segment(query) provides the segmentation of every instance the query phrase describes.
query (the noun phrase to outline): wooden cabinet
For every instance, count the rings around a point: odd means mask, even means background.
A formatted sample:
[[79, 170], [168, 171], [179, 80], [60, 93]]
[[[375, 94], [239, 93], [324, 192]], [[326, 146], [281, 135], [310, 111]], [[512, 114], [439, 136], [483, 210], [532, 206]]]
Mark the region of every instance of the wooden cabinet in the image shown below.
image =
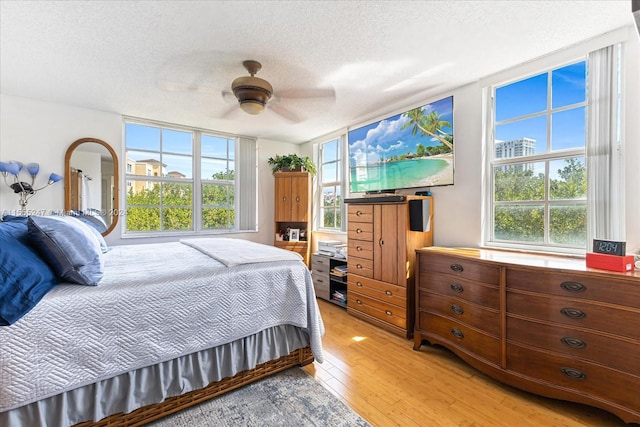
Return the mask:
[[423, 340], [445, 346], [476, 368], [505, 383], [538, 394], [592, 405], [610, 411], [630, 423], [640, 423], [640, 276], [639, 272], [619, 273], [585, 268], [585, 260], [562, 257], [509, 253], [504, 251], [434, 248], [418, 249], [418, 276], [416, 290], [416, 306], [417, 316], [414, 335], [414, 349], [419, 349]]
[[355, 202], [347, 200], [348, 206], [348, 290], [347, 305], [349, 313], [401, 336], [410, 337], [413, 331], [414, 315], [414, 277], [415, 249], [431, 245], [433, 241], [432, 229], [426, 232], [414, 231], [409, 230], [409, 200], [420, 199], [427, 199], [432, 203], [431, 197], [405, 196], [401, 202], [383, 202], [367, 203], [365, 199]]
[[312, 264], [311, 264], [314, 289], [317, 297], [329, 301], [342, 307], [346, 307], [347, 303], [347, 275], [344, 271], [347, 263], [346, 259], [329, 256], [316, 253], [312, 255]]
[[297, 252], [303, 256], [305, 262], [309, 267], [309, 263], [311, 232], [311, 175], [307, 172], [274, 172], [275, 186], [274, 214], [275, 226], [275, 233], [289, 229], [297, 229], [304, 234], [304, 239], [296, 242], [274, 240], [274, 246]]

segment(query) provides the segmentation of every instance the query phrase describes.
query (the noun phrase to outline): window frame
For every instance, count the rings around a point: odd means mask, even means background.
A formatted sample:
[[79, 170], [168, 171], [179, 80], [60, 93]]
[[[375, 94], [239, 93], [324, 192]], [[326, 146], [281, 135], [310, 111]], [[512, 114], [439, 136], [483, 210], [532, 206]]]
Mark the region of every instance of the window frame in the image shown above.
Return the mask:
[[[589, 216], [589, 208], [586, 193], [584, 198], [576, 199], [553, 199], [550, 193], [550, 185], [551, 176], [549, 168], [550, 161], [581, 158], [586, 168], [587, 160], [587, 139], [588, 117], [586, 116], [588, 108], [588, 94], [587, 79], [585, 75], [585, 100], [554, 108], [552, 99], [553, 71], [584, 61], [588, 71], [589, 63], [586, 55], [577, 55], [572, 59], [553, 64], [548, 64], [534, 71], [520, 74], [513, 78], [492, 84], [488, 88], [486, 123], [487, 134], [485, 147], [486, 157], [484, 176], [486, 184], [483, 237], [483, 246], [530, 251], [560, 253], [574, 255], [584, 255], [587, 249], [588, 223], [585, 230], [585, 247], [577, 247], [550, 243], [550, 213], [553, 206], [582, 205], [586, 208]], [[544, 215], [543, 243], [529, 243], [518, 241], [498, 240], [495, 236], [495, 206], [507, 206], [511, 204], [526, 205], [543, 205]], [[546, 152], [532, 155], [496, 159], [496, 127], [502, 125], [521, 121], [541, 116], [546, 117]], [[544, 198], [540, 200], [510, 201], [495, 201], [495, 168], [513, 165], [539, 163], [544, 162]], [[496, 90], [546, 73], [548, 77], [546, 89], [547, 95], [546, 105], [543, 111], [524, 114], [507, 119], [496, 121]], [[553, 114], [578, 108], [585, 108], [585, 139], [584, 146], [557, 150], [552, 150]]]
[[[125, 214], [129, 208], [127, 201], [128, 189], [127, 182], [135, 181], [166, 182], [188, 184], [192, 185], [192, 200], [190, 206], [192, 215], [191, 228], [180, 230], [160, 230], [140, 231], [128, 230], [125, 217], [122, 226], [121, 238], [132, 238], [161, 237], [189, 235], [211, 235], [258, 232], [257, 222], [257, 205], [255, 206], [254, 221], [244, 221], [240, 219], [241, 212], [238, 195], [240, 191], [237, 170], [241, 162], [239, 158], [241, 140], [251, 140], [255, 145], [255, 155], [248, 167], [255, 168], [257, 177], [258, 160], [257, 149], [257, 142], [255, 138], [241, 135], [230, 134], [213, 130], [186, 126], [131, 117], [123, 116], [123, 158], [121, 162], [125, 163], [120, 178], [124, 180], [124, 191], [120, 195]], [[136, 175], [131, 173], [127, 173], [127, 151], [126, 124], [154, 127], [163, 130], [171, 130], [183, 132], [188, 132], [192, 134], [192, 178], [180, 178]], [[227, 145], [227, 165], [230, 161], [234, 162], [236, 173], [236, 179], [232, 181], [235, 192], [234, 201], [234, 227], [230, 229], [217, 229], [203, 228], [203, 219], [202, 210], [203, 206], [202, 184], [219, 182], [215, 180], [201, 179], [201, 139], [203, 135], [222, 138], [234, 141], [234, 149], [233, 158], [229, 158], [230, 153]], [[254, 229], [240, 229], [240, 223], [255, 223]], [[162, 153], [162, 145], [160, 151], [146, 150], [134, 148], [130, 150], [154, 153]], [[258, 189], [257, 180], [254, 186], [254, 198], [257, 198]]]
[[[317, 162], [318, 166], [317, 181], [317, 192], [315, 213], [317, 220], [315, 226], [315, 231], [326, 233], [346, 233], [346, 209], [344, 201], [346, 194], [346, 190], [348, 183], [345, 173], [346, 143], [346, 132], [337, 134], [332, 137], [323, 139], [317, 143]], [[335, 212], [339, 209], [341, 221], [340, 227], [324, 227], [324, 212], [323, 199], [324, 189], [329, 187], [339, 188], [341, 200], [339, 207], [335, 206]], [[336, 169], [340, 174], [340, 180], [323, 183], [323, 165], [332, 163], [336, 163]], [[338, 140], [337, 159], [329, 162], [323, 162], [324, 147], [329, 144]]]

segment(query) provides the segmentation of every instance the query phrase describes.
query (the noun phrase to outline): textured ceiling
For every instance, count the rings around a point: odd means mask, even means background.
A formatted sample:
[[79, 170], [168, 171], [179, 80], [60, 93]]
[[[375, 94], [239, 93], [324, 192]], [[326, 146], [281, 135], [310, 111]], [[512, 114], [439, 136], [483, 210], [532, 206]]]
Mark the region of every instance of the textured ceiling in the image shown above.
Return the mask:
[[[383, 1], [18, 1], [0, 0], [0, 92], [11, 95], [240, 134], [297, 143], [407, 107], [412, 107], [464, 84], [619, 27], [635, 24], [629, 1]], [[233, 79], [247, 74], [241, 63], [246, 59], [256, 59], [264, 65], [258, 76], [269, 81], [280, 96], [263, 115], [249, 116], [222, 92], [229, 91]], [[285, 98], [288, 94], [307, 95], [326, 88], [335, 90], [335, 98]], [[298, 118], [294, 122], [275, 113], [282, 107]]]

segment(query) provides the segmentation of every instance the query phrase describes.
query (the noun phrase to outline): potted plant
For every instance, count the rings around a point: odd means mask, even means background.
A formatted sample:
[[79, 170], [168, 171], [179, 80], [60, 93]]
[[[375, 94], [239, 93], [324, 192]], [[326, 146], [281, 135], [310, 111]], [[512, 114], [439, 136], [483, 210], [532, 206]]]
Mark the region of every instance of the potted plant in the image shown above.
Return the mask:
[[316, 167], [312, 160], [307, 156], [301, 157], [295, 154], [282, 155], [284, 156], [277, 155], [268, 159], [268, 163], [272, 166], [272, 172], [299, 171], [308, 171], [313, 177], [316, 173]]

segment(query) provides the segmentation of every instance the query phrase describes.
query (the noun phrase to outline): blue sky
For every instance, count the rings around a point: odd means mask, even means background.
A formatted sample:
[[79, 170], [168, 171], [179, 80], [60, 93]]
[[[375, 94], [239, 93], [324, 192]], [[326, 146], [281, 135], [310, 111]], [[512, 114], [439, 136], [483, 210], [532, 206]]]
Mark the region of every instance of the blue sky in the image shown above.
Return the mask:
[[[186, 178], [192, 178], [193, 172], [192, 160], [193, 136], [191, 132], [169, 129], [162, 129], [150, 126], [127, 123], [125, 127], [127, 152], [127, 156], [134, 160], [140, 160], [152, 158], [159, 159], [160, 141], [162, 141], [163, 159], [167, 172], [178, 171], [186, 175]], [[201, 142], [201, 154], [203, 158], [201, 166], [201, 174], [204, 179], [211, 177], [213, 173], [226, 171], [227, 162], [219, 159], [226, 159], [228, 150], [230, 159], [234, 159], [234, 140], [212, 135], [202, 135]], [[230, 162], [228, 168], [234, 170], [234, 162]], [[150, 153], [142, 150], [147, 150], [155, 153]]]
[[[536, 139], [536, 153], [543, 153], [547, 151], [547, 121], [551, 119], [551, 150], [558, 150], [579, 147], [583, 147], [585, 143], [585, 118], [586, 112], [584, 106], [570, 110], [559, 111], [550, 115], [544, 114], [506, 124], [496, 124], [496, 140], [511, 140], [526, 137]], [[549, 75], [545, 73], [518, 82], [496, 89], [496, 123], [544, 111], [547, 107], [548, 97], [547, 90]], [[559, 108], [585, 101], [586, 73], [586, 64], [584, 60], [552, 71], [551, 76], [551, 102], [552, 108]]]
[[[394, 155], [406, 154], [409, 150], [415, 154], [417, 145], [421, 143], [426, 146], [437, 146], [442, 144], [434, 138], [426, 137], [419, 132], [415, 136], [411, 136], [411, 127], [401, 131], [402, 126], [407, 122], [407, 118], [402, 117], [402, 113], [356, 129], [350, 130], [348, 134], [350, 165], [370, 163], [376, 163], [381, 157], [388, 158]], [[441, 129], [448, 133], [453, 133], [453, 97], [450, 97], [422, 106], [426, 114], [434, 110], [441, 116], [441, 120], [449, 121], [452, 127]]]

